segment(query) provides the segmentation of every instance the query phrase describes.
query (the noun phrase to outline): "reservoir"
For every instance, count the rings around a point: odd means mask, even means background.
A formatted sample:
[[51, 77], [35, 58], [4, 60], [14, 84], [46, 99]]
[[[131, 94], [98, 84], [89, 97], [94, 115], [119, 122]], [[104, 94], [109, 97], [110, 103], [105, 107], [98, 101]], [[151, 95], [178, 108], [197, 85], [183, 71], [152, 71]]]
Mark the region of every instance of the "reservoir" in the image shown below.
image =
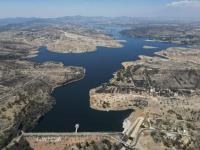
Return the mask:
[[[115, 35], [121, 40], [127, 40], [122, 44], [125, 45], [121, 48], [112, 48], [98, 47], [96, 51], [92, 52], [76, 54], [68, 54], [56, 53], [48, 51], [45, 47], [40, 47], [38, 56], [31, 60], [40, 63], [48, 61], [62, 62], [66, 66], [81, 66], [86, 69], [86, 73], [85, 78], [79, 81], [66, 85], [57, 88], [53, 91], [52, 95], [56, 100], [56, 104], [54, 105], [52, 110], [47, 113], [44, 117], [40, 119], [37, 126], [33, 130], [33, 132], [74, 132], [76, 123], [81, 124], [78, 131], [85, 132], [112, 131], [122, 131], [122, 124], [124, 119], [129, 116], [132, 110], [120, 111], [112, 111], [106, 112], [94, 110], [90, 108], [89, 103], [89, 90], [109, 81], [112, 77], [114, 72], [121, 68], [121, 63], [127, 61], [132, 61], [137, 60], [139, 55], [144, 55], [153, 56], [155, 52], [177, 45], [169, 43], [148, 42], [143, 38], [129, 38], [118, 34], [118, 29], [109, 29], [110, 33]], [[143, 49], [144, 45], [159, 47], [155, 49]]]

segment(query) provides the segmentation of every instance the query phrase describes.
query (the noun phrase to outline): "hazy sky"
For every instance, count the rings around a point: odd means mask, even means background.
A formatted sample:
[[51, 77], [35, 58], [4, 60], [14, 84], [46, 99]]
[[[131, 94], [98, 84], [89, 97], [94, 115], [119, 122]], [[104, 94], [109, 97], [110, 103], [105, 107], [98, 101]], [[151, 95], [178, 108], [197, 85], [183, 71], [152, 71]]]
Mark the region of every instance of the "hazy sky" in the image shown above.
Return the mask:
[[0, 0], [0, 18], [13, 17], [54, 17], [78, 15], [87, 16], [115, 16], [113, 17], [119, 16], [142, 17], [168, 17], [191, 18], [200, 18], [200, 0]]

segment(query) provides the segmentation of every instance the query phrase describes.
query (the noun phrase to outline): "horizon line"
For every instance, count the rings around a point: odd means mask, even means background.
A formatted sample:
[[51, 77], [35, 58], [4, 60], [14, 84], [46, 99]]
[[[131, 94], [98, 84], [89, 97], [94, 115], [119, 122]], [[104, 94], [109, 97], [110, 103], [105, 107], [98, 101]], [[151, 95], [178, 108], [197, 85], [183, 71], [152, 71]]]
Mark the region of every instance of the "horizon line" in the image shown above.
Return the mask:
[[199, 20], [200, 22], [200, 18], [196, 18], [186, 17], [182, 16], [184, 17], [173, 17], [165, 16], [167, 17], [159, 16], [146, 16], [148, 17], [142, 16], [122, 16], [124, 15], [120, 16], [94, 16], [78, 15], [66, 15], [64, 16], [48, 17], [35, 16], [25, 17], [21, 16], [5, 17], [0, 17], [1, 20], [6, 19], [32, 19], [30, 18], [35, 19], [55, 19], [59, 18], [72, 17], [78, 17], [93, 18], [127, 18], [136, 19], [134, 18], [140, 19], [144, 18], [145, 19], [159, 19], [163, 20], [167, 19], [171, 19], [186, 20]]

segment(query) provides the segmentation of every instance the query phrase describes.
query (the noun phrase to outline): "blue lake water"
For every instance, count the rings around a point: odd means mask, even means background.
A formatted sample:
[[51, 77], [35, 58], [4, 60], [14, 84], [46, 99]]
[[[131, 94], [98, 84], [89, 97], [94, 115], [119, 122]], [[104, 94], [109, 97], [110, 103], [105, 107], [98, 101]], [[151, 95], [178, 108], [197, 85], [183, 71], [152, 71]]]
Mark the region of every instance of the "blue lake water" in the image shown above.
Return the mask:
[[[50, 52], [44, 47], [39, 49], [39, 55], [31, 60], [41, 63], [48, 61], [62, 62], [67, 66], [83, 66], [86, 70], [86, 74], [85, 78], [77, 82], [67, 85], [62, 86], [57, 88], [53, 91], [52, 96], [56, 98], [56, 103], [51, 111], [46, 114], [39, 122], [37, 126], [33, 130], [33, 132], [73, 132], [75, 128], [74, 127], [76, 123], [79, 123], [80, 125], [79, 131], [89, 132], [100, 131], [122, 131], [122, 124], [124, 119], [132, 112], [131, 110], [123, 111], [113, 111], [105, 112], [94, 110], [89, 107], [89, 90], [98, 86], [108, 81], [112, 78], [112, 74], [118, 70], [121, 66], [121, 63], [125, 61], [130, 61], [137, 60], [139, 55], [144, 55], [153, 56], [155, 51], [156, 52], [169, 47], [176, 46], [175, 44], [166, 43], [146, 42], [145, 39], [139, 38], [130, 38], [122, 36], [116, 35], [121, 39], [127, 41], [122, 48], [112, 48], [98, 47], [96, 52], [92, 52], [77, 54], [65, 54]], [[145, 45], [160, 47], [156, 49], [145, 49], [141, 48]], [[112, 34], [114, 32], [111, 30]]]

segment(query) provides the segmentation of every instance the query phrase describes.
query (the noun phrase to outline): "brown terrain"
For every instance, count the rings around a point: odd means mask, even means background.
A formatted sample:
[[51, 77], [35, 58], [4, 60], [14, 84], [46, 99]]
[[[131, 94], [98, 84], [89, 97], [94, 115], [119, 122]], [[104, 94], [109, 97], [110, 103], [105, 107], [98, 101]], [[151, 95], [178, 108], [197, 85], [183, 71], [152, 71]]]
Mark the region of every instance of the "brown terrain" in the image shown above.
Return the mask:
[[35, 63], [28, 60], [31, 57], [37, 56], [38, 48], [44, 46], [48, 48], [51, 51], [63, 53], [79, 53], [83, 52], [94, 51], [97, 46], [112, 47], [120, 47], [122, 46], [119, 41], [113, 39], [99, 30], [90, 29], [76, 24], [59, 22], [48, 20], [37, 20], [33, 21], [15, 24], [9, 24], [4, 26], [0, 26], [0, 61], [1, 65], [0, 70], [0, 142], [0, 149], [7, 145], [13, 145], [13, 140], [18, 139], [21, 135], [21, 130], [26, 131], [31, 129], [36, 125], [38, 120], [50, 110], [55, 102], [54, 98], [50, 96], [55, 87], [79, 80], [85, 77], [85, 69], [81, 67], [65, 66], [61, 63], [50, 62], [46, 62], [42, 64]]
[[35, 136], [28, 135], [24, 135], [24, 138], [25, 136], [27, 142], [30, 144], [30, 148], [32, 148], [35, 150], [39, 150], [44, 149], [53, 150], [57, 149], [62, 150], [76, 150], [83, 149], [100, 150], [104, 149], [107, 150], [114, 150], [118, 148], [117, 144], [119, 144], [113, 139], [115, 138], [119, 138], [119, 134], [117, 132], [116, 134], [112, 133], [76, 133], [59, 133], [55, 134], [54, 132], [54, 135], [48, 134], [50, 135], [33, 135]]
[[[116, 72], [110, 82], [105, 84], [90, 91], [90, 104], [92, 108], [99, 110], [111, 110], [132, 109], [136, 110], [126, 120], [124, 124], [125, 131], [124, 132], [129, 138], [127, 142], [131, 148], [148, 149], [149, 145], [142, 142], [147, 138], [149, 143], [153, 137], [154, 142], [151, 144], [161, 148], [159, 149], [173, 148], [197, 149], [200, 145], [199, 140], [199, 130], [200, 124], [199, 120], [200, 112], [200, 61], [199, 62], [200, 54], [200, 49], [182, 48], [170, 48], [166, 50], [156, 53], [159, 56], [152, 57], [140, 56], [140, 60], [133, 62], [127, 62], [123, 63], [123, 68]], [[135, 126], [134, 123], [142, 125], [139, 127]], [[163, 143], [164, 144], [163, 148], [159, 145]], [[142, 136], [144, 135], [151, 135], [149, 136]], [[134, 127], [133, 130], [130, 129]]]
[[2, 60], [1, 63], [1, 85], [0, 87], [1, 91], [0, 104], [0, 141], [2, 145], [6, 144], [10, 139], [18, 134], [22, 130], [26, 131], [28, 129], [32, 128], [37, 122], [40, 117], [50, 110], [55, 102], [53, 98], [49, 95], [56, 86], [57, 86], [83, 78], [85, 73], [84, 69], [80, 67], [65, 67], [61, 64], [51, 62], [47, 62], [43, 64], [36, 64], [28, 61], [12, 60]]
[[87, 28], [74, 25], [69, 26], [67, 25], [48, 25], [43, 27], [43, 26], [34, 26], [29, 25], [28, 27], [23, 27], [23, 26], [15, 29], [11, 29], [0, 32], [0, 42], [3, 43], [7, 43], [9, 42], [12, 46], [12, 44], [19, 43], [37, 48], [42, 46], [46, 46], [48, 49], [50, 51], [62, 53], [80, 53], [84, 52], [95, 51], [97, 46], [110, 47], [122, 47], [122, 46], [119, 41], [113, 39], [109, 36], [104, 34], [100, 31], [91, 30]]
[[121, 33], [128, 36], [133, 37], [143, 37], [148, 38], [150, 39], [146, 41], [170, 42], [178, 44], [182, 44], [189, 45], [195, 47], [199, 47], [200, 45], [199, 43], [200, 39], [200, 29], [199, 22], [195, 23], [184, 23], [160, 24], [154, 23], [156, 24], [151, 23], [147, 25], [132, 25], [130, 28], [130, 29], [123, 30]]
[[[172, 42], [180, 44], [189, 44], [191, 48], [170, 48], [157, 53], [155, 57], [141, 56], [139, 60], [131, 62], [123, 62], [123, 67], [116, 72], [110, 81], [90, 91], [90, 107], [101, 111], [134, 109], [134, 111], [129, 117], [124, 120], [123, 126], [124, 128], [123, 135], [113, 137], [113, 135], [99, 136], [98, 134], [84, 135], [79, 134], [62, 136], [56, 135], [46, 136], [42, 135], [38, 136], [27, 136], [27, 134], [21, 134], [21, 130], [26, 131], [32, 128], [37, 123], [38, 119], [51, 109], [55, 101], [50, 95], [53, 89], [58, 86], [82, 79], [85, 73], [85, 69], [81, 67], [64, 66], [62, 63], [48, 62], [41, 64], [28, 61], [27, 58], [36, 56], [38, 52], [37, 49], [42, 46], [46, 46], [51, 51], [65, 53], [94, 51], [97, 46], [114, 47], [121, 47], [120, 43], [102, 32], [103, 31], [93, 30], [74, 24], [68, 24], [62, 23], [56, 24], [51, 22], [45, 23], [31, 22], [18, 25], [10, 25], [0, 29], [0, 61], [1, 65], [0, 74], [0, 137], [0, 149], [7, 145], [11, 149], [89, 149], [93, 150], [110, 149], [167, 150], [176, 149], [197, 150], [200, 146], [200, 85], [200, 56], [199, 41], [200, 37], [198, 24], [190, 25], [165, 25], [137, 26], [127, 30], [122, 31], [123, 34], [133, 37], [148, 37], [151, 41]], [[143, 48], [151, 48], [147, 46]]]

